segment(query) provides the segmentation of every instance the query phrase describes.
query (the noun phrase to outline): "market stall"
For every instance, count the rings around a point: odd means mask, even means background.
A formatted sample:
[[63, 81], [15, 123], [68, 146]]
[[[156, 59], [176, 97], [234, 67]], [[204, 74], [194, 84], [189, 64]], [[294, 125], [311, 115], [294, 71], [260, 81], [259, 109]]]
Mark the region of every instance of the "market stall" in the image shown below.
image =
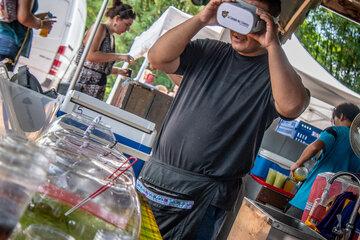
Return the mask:
[[[111, 105], [72, 90], [79, 74], [80, 67], [96, 31], [95, 27], [92, 32], [69, 91], [61, 104], [56, 100], [45, 98], [43, 95], [20, 97], [26, 89], [10, 83], [7, 87], [8, 77], [0, 67], [0, 81], [3, 118], [1, 129], [8, 135], [9, 131], [25, 138], [30, 137], [55, 152], [50, 154], [37, 147], [31, 148], [31, 152], [17, 137], [6, 137], [6, 145], [1, 146], [1, 150], [14, 149], [30, 159], [42, 158], [43, 163], [29, 161], [30, 166], [22, 166], [22, 170], [5, 168], [3, 176], [11, 176], [6, 178], [0, 178], [1, 184], [11, 187], [0, 195], [14, 197], [6, 203], [19, 208], [18, 212], [9, 212], [12, 222], [0, 220], [0, 239], [6, 239], [20, 219], [20, 225], [13, 234], [19, 234], [20, 240], [23, 235], [34, 237], [46, 234], [59, 236], [58, 239], [73, 239], [73, 236], [89, 239], [161, 239], [160, 235], [150, 208], [145, 201], [136, 194], [134, 187], [135, 174], [131, 169], [138, 159], [147, 160], [151, 154], [153, 141], [156, 135], [155, 125], [147, 120]], [[335, 83], [319, 80], [325, 76], [314, 74], [324, 69], [318, 68], [310, 70], [299, 65], [293, 64], [303, 78], [306, 86], [315, 93], [315, 97], [329, 104], [334, 104], [333, 99], [359, 99], [357, 95]], [[155, 40], [165, 32], [191, 16], [170, 7], [151, 28], [136, 39], [130, 53], [136, 57], [144, 56]], [[219, 27], [205, 27], [195, 38], [211, 38], [226, 41], [227, 31]], [[325, 107], [314, 99], [310, 108], [320, 112], [321, 117], [328, 116], [329, 105]], [[258, 183], [275, 192], [279, 192], [289, 199], [292, 195], [288, 192], [280, 191], [261, 179], [255, 178]], [[277, 164], [287, 167], [290, 161], [279, 155], [263, 154], [266, 158], [271, 156]], [[20, 174], [25, 170], [33, 171], [42, 178], [31, 180]], [[108, 1], [104, 1], [96, 22], [99, 24]], [[113, 90], [109, 102], [116, 98], [119, 85], [119, 80]], [[289, 45], [289, 50], [284, 49], [291, 55], [294, 48], [301, 49], [295, 37], [295, 46]], [[14, 189], [27, 189], [26, 194], [16, 195]], [[308, 234], [317, 237], [312, 231], [301, 230], [299, 234]], [[9, 167], [14, 163], [14, 159], [8, 155]], [[318, 1], [307, 1], [307, 8]], [[323, 89], [327, 89], [328, 97], [323, 97]], [[293, 22], [299, 22], [297, 14], [296, 19], [287, 19]], [[309, 115], [303, 118], [309, 120]], [[147, 65], [146, 60], [142, 69]], [[22, 210], [26, 211], [21, 217]], [[107, 125], [113, 126], [110, 130]], [[27, 205], [32, 197], [31, 204]], [[293, 26], [288, 26], [288, 31]], [[3, 204], [0, 207], [9, 205]]]

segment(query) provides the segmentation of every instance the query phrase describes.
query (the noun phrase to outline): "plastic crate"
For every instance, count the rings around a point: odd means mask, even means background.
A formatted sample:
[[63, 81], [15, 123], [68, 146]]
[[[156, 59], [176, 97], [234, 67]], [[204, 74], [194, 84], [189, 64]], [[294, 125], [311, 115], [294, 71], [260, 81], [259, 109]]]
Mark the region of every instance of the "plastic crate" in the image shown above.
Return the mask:
[[295, 130], [296, 130], [294, 137], [294, 139], [305, 144], [310, 144], [318, 139], [319, 136], [322, 130], [309, 124], [302, 121], [300, 121]]
[[276, 129], [277, 132], [281, 134], [289, 137], [304, 144], [310, 144], [316, 140], [319, 136], [322, 130], [307, 123], [302, 121], [298, 121], [296, 120], [290, 121], [280, 120]]
[[295, 138], [294, 137], [296, 133], [296, 128], [299, 123], [299, 121], [289, 121], [283, 120], [281, 119], [278, 124], [276, 128], [276, 132], [277, 132], [283, 135], [287, 136], [291, 138]]

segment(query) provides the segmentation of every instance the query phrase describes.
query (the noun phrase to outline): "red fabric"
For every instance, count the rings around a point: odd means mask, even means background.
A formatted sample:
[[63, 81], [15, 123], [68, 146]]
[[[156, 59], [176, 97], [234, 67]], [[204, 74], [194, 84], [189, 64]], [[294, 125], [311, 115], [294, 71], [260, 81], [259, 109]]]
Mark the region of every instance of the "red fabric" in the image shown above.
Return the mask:
[[294, 194], [287, 192], [282, 189], [280, 189], [274, 186], [267, 183], [266, 182], [266, 181], [261, 178], [258, 177], [254, 175], [250, 174], [251, 177], [257, 182], [265, 187], [270, 189], [283, 195], [287, 197], [292, 198], [294, 197]]
[[[327, 182], [328, 179], [332, 177], [335, 173], [322, 173], [317, 176], [317, 177], [314, 182], [304, 211], [302, 217], [301, 222], [305, 222], [307, 218], [315, 199], [320, 198], [321, 198], [323, 192], [326, 186]], [[360, 187], [353, 183], [347, 180], [342, 178], [337, 178], [331, 186], [329, 191], [328, 198], [329, 199], [334, 196], [336, 196], [346, 191], [348, 191], [352, 192], [357, 195], [358, 195], [360, 191]]]

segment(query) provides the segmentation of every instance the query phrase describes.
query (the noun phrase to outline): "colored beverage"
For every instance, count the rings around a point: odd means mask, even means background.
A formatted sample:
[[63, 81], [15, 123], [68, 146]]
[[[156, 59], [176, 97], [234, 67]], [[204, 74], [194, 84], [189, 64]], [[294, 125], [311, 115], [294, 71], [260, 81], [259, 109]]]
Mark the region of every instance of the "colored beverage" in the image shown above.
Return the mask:
[[[21, 228], [14, 232], [10, 239], [15, 240], [21, 240], [28, 239], [29, 235], [33, 236], [41, 234], [42, 235], [47, 234], [49, 235], [66, 236], [62, 239], [90, 240], [94, 239], [96, 235], [98, 235], [99, 230], [110, 233], [120, 239], [131, 239], [127, 228], [131, 228], [130, 223], [123, 227], [123, 229], [108, 222], [84, 209], [79, 209], [68, 216], [63, 215], [72, 207], [69, 204], [54, 198], [40, 194], [36, 194], [31, 203], [27, 208], [20, 220]], [[104, 213], [107, 216], [111, 213]]]
[[294, 194], [296, 191], [296, 181], [295, 183], [292, 179], [288, 178], [286, 181], [283, 190], [284, 188], [284, 191]]
[[270, 168], [267, 175], [266, 182], [267, 183], [271, 185], [273, 185], [275, 180], [277, 171], [273, 169]]
[[294, 180], [298, 182], [300, 182], [304, 181], [307, 177], [308, 173], [308, 169], [304, 167], [300, 167], [295, 170], [293, 176], [294, 174]]
[[287, 176], [279, 172], [276, 172], [276, 177], [273, 185], [278, 188], [282, 189], [287, 178]]
[[40, 35], [42, 37], [47, 37], [49, 33], [49, 30], [45, 28], [41, 29], [40, 30], [39, 36]]

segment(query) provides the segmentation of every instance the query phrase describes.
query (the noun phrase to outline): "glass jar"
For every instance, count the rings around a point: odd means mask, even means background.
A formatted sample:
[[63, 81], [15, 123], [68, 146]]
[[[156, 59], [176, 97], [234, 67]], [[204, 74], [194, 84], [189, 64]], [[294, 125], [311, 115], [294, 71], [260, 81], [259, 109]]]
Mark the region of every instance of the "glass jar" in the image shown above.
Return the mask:
[[65, 115], [55, 122], [39, 140], [39, 143], [56, 152], [56, 160], [50, 164], [48, 174], [48, 183], [42, 186], [22, 217], [20, 221], [21, 227], [13, 237], [13, 239], [20, 239], [25, 233], [27, 228], [32, 224], [42, 224], [55, 229], [68, 236], [78, 239], [105, 239], [109, 236], [116, 236], [120, 239], [137, 239], [140, 231], [141, 216], [140, 211], [140, 205], [135, 188], [135, 178], [131, 168], [114, 181], [107, 190], [103, 192], [69, 215], [64, 215], [67, 211], [109, 183], [109, 178], [116, 170], [125, 170], [131, 166], [126, 157], [111, 147], [116, 144], [113, 135], [109, 129], [94, 121], [83, 119], [77, 115]]

